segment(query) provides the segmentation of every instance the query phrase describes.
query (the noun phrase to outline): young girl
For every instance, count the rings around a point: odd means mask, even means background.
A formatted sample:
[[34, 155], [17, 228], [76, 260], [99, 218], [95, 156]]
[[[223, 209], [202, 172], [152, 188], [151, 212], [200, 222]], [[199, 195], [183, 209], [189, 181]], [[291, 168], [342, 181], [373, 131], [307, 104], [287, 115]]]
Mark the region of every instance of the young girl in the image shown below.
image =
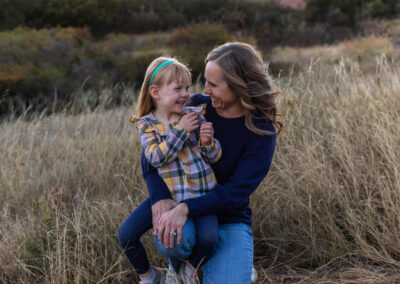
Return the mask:
[[[221, 156], [221, 150], [219, 142], [213, 138], [213, 128], [211, 123], [204, 121], [204, 106], [192, 107], [184, 107], [189, 99], [189, 87], [191, 83], [191, 74], [186, 66], [172, 58], [159, 57], [149, 64], [141, 90], [135, 117], [131, 117], [131, 121], [138, 127], [144, 154], [148, 162], [157, 169], [159, 174], [167, 186], [172, 196], [178, 203], [186, 199], [203, 195], [208, 192], [217, 184], [215, 176], [209, 164], [218, 161]], [[151, 203], [147, 199], [140, 205], [136, 209], [120, 227], [118, 234], [120, 242], [128, 258], [141, 278], [141, 283], [158, 283], [160, 276], [160, 270], [149, 265], [144, 249], [139, 240], [140, 236], [152, 227], [151, 212]], [[171, 263], [178, 272], [183, 283], [193, 283], [196, 268], [210, 257], [216, 245], [218, 237], [218, 223], [216, 215], [207, 215], [192, 219], [196, 230], [196, 245], [190, 255], [187, 262], [177, 263], [175, 259], [170, 259]], [[126, 235], [128, 226], [130, 232], [135, 231], [135, 238]], [[180, 244], [177, 244], [175, 239], [175, 249], [180, 249]], [[175, 237], [176, 233], [172, 231], [167, 233]], [[132, 226], [138, 228], [133, 231]]]

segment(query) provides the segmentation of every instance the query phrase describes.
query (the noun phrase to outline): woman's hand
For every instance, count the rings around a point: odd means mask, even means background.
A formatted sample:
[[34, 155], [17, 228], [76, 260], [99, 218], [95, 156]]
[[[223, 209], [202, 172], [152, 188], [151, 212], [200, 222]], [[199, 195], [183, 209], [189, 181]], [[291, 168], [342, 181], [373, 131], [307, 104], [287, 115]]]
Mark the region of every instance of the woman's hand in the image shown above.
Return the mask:
[[177, 244], [181, 243], [182, 232], [182, 228], [186, 221], [187, 220], [188, 210], [186, 203], [180, 203], [173, 209], [164, 213], [161, 217], [158, 228], [157, 227], [158, 235], [158, 239], [161, 244], [164, 242], [164, 246], [167, 248], [173, 248], [174, 244], [174, 238], [176, 233], [177, 237]]
[[214, 130], [211, 122], [202, 122], [200, 129], [200, 141], [201, 145], [205, 146], [209, 146], [212, 142], [214, 133]]
[[164, 213], [170, 210], [176, 206], [177, 204], [176, 200], [170, 199], [162, 199], [164, 200], [159, 200], [159, 201], [152, 205], [152, 216], [153, 230], [153, 234], [156, 235], [158, 234], [157, 228], [158, 228], [161, 217]]

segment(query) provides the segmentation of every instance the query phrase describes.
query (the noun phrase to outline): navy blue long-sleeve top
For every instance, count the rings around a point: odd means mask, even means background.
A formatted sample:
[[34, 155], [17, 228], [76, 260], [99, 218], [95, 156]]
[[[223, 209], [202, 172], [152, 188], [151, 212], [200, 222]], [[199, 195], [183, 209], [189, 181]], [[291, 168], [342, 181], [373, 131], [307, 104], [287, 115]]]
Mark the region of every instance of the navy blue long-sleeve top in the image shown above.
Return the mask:
[[[200, 216], [210, 214], [217, 214], [220, 223], [238, 223], [242, 222], [251, 226], [252, 224], [251, 217], [252, 213], [249, 204], [249, 197], [265, 177], [269, 171], [275, 149], [276, 139], [275, 129], [272, 124], [264, 120], [253, 120], [254, 124], [259, 128], [270, 131], [274, 135], [259, 135], [249, 130], [245, 125], [245, 116], [236, 118], [226, 118], [219, 116], [212, 106], [210, 97], [199, 94], [191, 96], [190, 105], [207, 104], [205, 118], [214, 124], [214, 137], [219, 140], [222, 148], [222, 157], [218, 162], [211, 165], [218, 181], [218, 185], [205, 195], [198, 197], [184, 200], [189, 210], [189, 217]], [[171, 198], [169, 190], [155, 168], [150, 165], [142, 153], [141, 163], [143, 174], [153, 204], [160, 200]]]

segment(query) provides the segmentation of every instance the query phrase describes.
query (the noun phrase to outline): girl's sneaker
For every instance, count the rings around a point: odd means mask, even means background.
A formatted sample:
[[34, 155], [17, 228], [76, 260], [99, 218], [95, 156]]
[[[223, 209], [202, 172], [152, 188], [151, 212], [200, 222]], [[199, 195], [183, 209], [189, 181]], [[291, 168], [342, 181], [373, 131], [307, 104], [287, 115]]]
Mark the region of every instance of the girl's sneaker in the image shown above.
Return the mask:
[[165, 274], [162, 278], [160, 283], [163, 284], [181, 284], [180, 278], [178, 274], [177, 274], [172, 266], [173, 265], [169, 265], [169, 266]]
[[197, 275], [196, 271], [194, 271], [191, 275], [185, 272], [186, 262], [183, 262], [179, 269], [179, 274], [182, 284], [200, 284], [200, 281]]
[[141, 284], [160, 284], [161, 276], [162, 276], [162, 272], [161, 268], [152, 266], [150, 267], [153, 269], [153, 273], [157, 273], [156, 274], [155, 278], [154, 276], [151, 282], [145, 281], [143, 281], [143, 280], [138, 283]]

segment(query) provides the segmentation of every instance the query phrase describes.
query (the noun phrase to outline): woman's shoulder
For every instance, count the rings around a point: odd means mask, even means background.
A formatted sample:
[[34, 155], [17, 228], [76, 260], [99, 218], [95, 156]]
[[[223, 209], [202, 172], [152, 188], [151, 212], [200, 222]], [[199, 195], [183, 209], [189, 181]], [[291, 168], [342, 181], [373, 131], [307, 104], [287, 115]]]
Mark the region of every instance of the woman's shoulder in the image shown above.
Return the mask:
[[253, 118], [253, 122], [254, 126], [262, 130], [268, 131], [274, 134], [276, 134], [276, 129], [273, 124], [265, 119], [255, 118]]
[[191, 96], [189, 101], [188, 104], [190, 106], [198, 106], [204, 104], [208, 104], [211, 100], [212, 99], [208, 96], [204, 95], [200, 93], [196, 93]]

